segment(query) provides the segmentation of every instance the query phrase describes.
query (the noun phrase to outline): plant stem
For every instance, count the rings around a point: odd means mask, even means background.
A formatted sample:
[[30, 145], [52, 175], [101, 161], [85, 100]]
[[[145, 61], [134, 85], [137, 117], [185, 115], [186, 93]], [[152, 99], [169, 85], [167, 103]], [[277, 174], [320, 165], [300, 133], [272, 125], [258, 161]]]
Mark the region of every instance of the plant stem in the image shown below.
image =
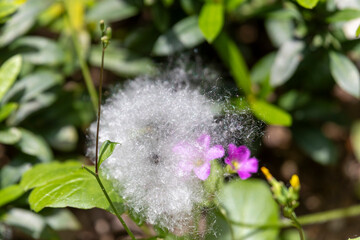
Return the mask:
[[98, 174], [95, 173], [86, 167], [84, 165], [84, 169], [86, 170], [95, 177], [101, 189], [110, 205], [113, 211], [117, 217], [120, 221], [126, 231], [131, 238], [132, 240], [136, 240], [135, 236], [134, 235], [128, 227], [125, 222], [121, 216], [118, 212], [108, 194], [103, 184], [102, 183], [100, 178]]
[[66, 10], [67, 15], [66, 19], [70, 27], [71, 35], [72, 39], [78, 59], [80, 66], [85, 82], [87, 88], [89, 93], [94, 110], [96, 113], [97, 107], [97, 101], [98, 99], [95, 87], [91, 77], [89, 69], [85, 61], [85, 58], [82, 53], [80, 44], [73, 26], [70, 17], [68, 13], [68, 6], [67, 1], [64, 1], [64, 3]]
[[293, 224], [297, 229], [299, 233], [300, 237], [301, 240], [305, 240], [304, 232], [302, 227], [298, 220], [297, 219], [295, 212], [292, 212], [291, 219], [293, 223]]
[[98, 102], [97, 119], [97, 123], [96, 142], [96, 148], [95, 167], [95, 173], [98, 174], [98, 151], [99, 135], [100, 127], [101, 109], [102, 92], [103, 76], [103, 71], [104, 61], [105, 49], [106, 49], [103, 45], [102, 52], [101, 67], [100, 72], [100, 76], [99, 95]]

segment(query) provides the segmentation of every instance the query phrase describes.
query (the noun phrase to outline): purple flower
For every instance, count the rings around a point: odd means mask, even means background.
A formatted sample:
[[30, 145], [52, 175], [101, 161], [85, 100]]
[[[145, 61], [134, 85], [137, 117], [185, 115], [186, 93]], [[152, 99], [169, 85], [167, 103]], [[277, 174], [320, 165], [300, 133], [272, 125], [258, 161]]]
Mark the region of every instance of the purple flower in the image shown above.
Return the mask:
[[229, 144], [229, 149], [228, 156], [225, 160], [225, 163], [229, 165], [232, 169], [232, 170], [236, 171], [241, 179], [246, 179], [250, 177], [252, 173], [256, 173], [258, 170], [258, 161], [255, 157], [251, 158], [250, 157], [250, 150], [245, 146], [241, 146], [237, 147], [233, 144]]
[[185, 142], [180, 143], [176, 145], [172, 150], [182, 158], [179, 163], [179, 167], [182, 172], [186, 174], [193, 171], [199, 179], [203, 180], [207, 179], [210, 174], [211, 166], [211, 161], [215, 159], [220, 158], [224, 156], [224, 148], [220, 145], [216, 145], [210, 148], [210, 142], [211, 138], [210, 135], [204, 134], [197, 139], [196, 143], [192, 144]]

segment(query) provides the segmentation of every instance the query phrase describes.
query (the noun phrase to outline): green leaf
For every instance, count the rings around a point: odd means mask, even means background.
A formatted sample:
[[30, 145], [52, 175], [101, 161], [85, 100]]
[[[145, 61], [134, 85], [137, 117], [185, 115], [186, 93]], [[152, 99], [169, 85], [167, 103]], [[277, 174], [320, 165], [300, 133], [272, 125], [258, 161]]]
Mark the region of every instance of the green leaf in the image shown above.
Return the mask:
[[225, 0], [226, 11], [227, 10], [229, 12], [234, 11], [238, 6], [244, 2], [244, 0]]
[[41, 37], [36, 37], [29, 36], [18, 39], [10, 46], [13, 48], [19, 48], [17, 47], [25, 48], [23, 47], [30, 48], [37, 51], [27, 51], [22, 54], [24, 60], [36, 65], [42, 65], [55, 66], [61, 64], [64, 60], [64, 52], [56, 42], [47, 38]]
[[354, 153], [358, 161], [360, 162], [360, 121], [356, 121], [353, 125], [351, 129], [350, 138]]
[[103, 162], [112, 155], [112, 154], [115, 149], [116, 145], [120, 144], [119, 143], [106, 140], [102, 145], [99, 152], [99, 158], [98, 167], [100, 167]]
[[[223, 209], [224, 209], [228, 219], [234, 222], [257, 225], [268, 225], [277, 224], [279, 221], [279, 210], [278, 206], [272, 197], [269, 186], [264, 181], [255, 179], [243, 181], [239, 180], [233, 181], [225, 185], [221, 190], [219, 196], [219, 202]], [[232, 228], [234, 235], [236, 239], [257, 240], [273, 240], [277, 239], [279, 228], [267, 228], [261, 229], [254, 227], [250, 227], [232, 224], [231, 228]], [[218, 239], [227, 240], [231, 239], [229, 232], [219, 232]]]
[[[60, 172], [58, 169], [55, 179], [51, 179], [51, 176], [46, 176], [42, 179], [37, 178], [37, 181], [41, 183], [43, 179], [46, 183], [34, 188], [29, 197], [30, 208], [37, 212], [46, 207], [60, 208], [67, 207], [71, 207], [84, 209], [88, 209], [96, 207], [112, 212], [111, 208], [94, 176], [84, 169], [78, 167], [74, 168], [70, 171], [64, 171]], [[114, 188], [112, 183], [104, 178], [101, 179], [107, 192], [120, 213], [124, 211], [121, 197], [119, 195]], [[31, 173], [36, 176], [36, 170]], [[40, 175], [43, 172], [39, 172]]]
[[305, 48], [305, 44], [300, 41], [289, 41], [282, 45], [277, 54], [273, 65], [271, 70], [270, 83], [273, 87], [279, 86], [283, 84], [293, 75], [302, 59], [302, 52]]
[[46, 139], [51, 146], [55, 149], [60, 151], [67, 152], [73, 151], [77, 147], [78, 139], [78, 134], [77, 129], [73, 126], [69, 125], [63, 126], [54, 124], [54, 125], [51, 129], [47, 129], [44, 133]]
[[159, 2], [157, 2], [157, 3], [151, 6], [151, 13], [153, 20], [154, 24], [159, 31], [162, 32], [166, 31], [168, 28], [170, 24], [170, 13], [164, 6], [164, 5]]
[[338, 154], [336, 147], [333, 142], [326, 138], [322, 132], [318, 128], [308, 127], [303, 127], [297, 126], [299, 127], [293, 129], [295, 139], [298, 144], [312, 159], [320, 164], [325, 165], [335, 164], [337, 160]]
[[120, 21], [134, 16], [138, 14], [139, 10], [133, 5], [129, 3], [132, 1], [106, 0], [104, 1], [97, 1], [87, 14], [86, 17], [87, 21], [97, 22], [95, 23], [97, 24], [102, 19], [106, 21], [107, 22]]
[[330, 51], [330, 70], [333, 77], [338, 85], [344, 90], [351, 95], [358, 98], [360, 97], [360, 75], [358, 70], [356, 66], [344, 55], [338, 52]]
[[4, 105], [0, 108], [0, 122], [7, 118], [14, 110], [18, 108], [18, 104], [16, 103], [8, 103]]
[[172, 29], [168, 31], [164, 34], [159, 37], [156, 41], [153, 48], [152, 53], [157, 56], [165, 56], [170, 55], [178, 51], [185, 49], [189, 49], [194, 47], [200, 44], [205, 40], [198, 25], [198, 20], [196, 16], [190, 16], [183, 19], [175, 24]]
[[40, 215], [32, 212], [28, 210], [17, 208], [13, 208], [7, 212], [3, 221], [8, 225], [16, 228], [35, 239], [45, 239], [58, 240], [60, 239], [55, 231], [49, 227], [46, 223], [45, 219]]
[[352, 9], [343, 9], [345, 10], [338, 11], [331, 15], [330, 17], [326, 18], [327, 22], [331, 22], [329, 23], [336, 22], [344, 22], [349, 21], [353, 19], [358, 18], [360, 17], [360, 10]]
[[222, 60], [229, 69], [239, 89], [241, 89], [247, 95], [251, 94], [252, 90], [251, 89], [251, 82], [248, 68], [243, 57], [236, 44], [226, 33], [222, 32], [217, 38], [214, 42], [214, 46], [218, 54]]
[[7, 128], [0, 128], [0, 143], [5, 144], [11, 145], [16, 143], [21, 139], [22, 135], [21, 131], [18, 129], [14, 127], [9, 127]]
[[252, 82], [257, 83], [262, 83], [266, 81], [270, 76], [270, 74], [271, 68], [274, 62], [276, 54], [274, 53], [270, 53], [262, 58], [255, 64], [251, 70], [251, 74], [250, 72]]
[[0, 188], [4, 188], [13, 185], [19, 181], [24, 173], [31, 168], [31, 164], [19, 154], [17, 157], [12, 159], [10, 163], [1, 168], [0, 173]]
[[19, 73], [20, 73], [22, 60], [20, 55], [16, 55], [7, 60], [0, 68], [0, 100], [1, 100], [7, 91], [12, 85], [16, 79]]
[[356, 31], [356, 37], [359, 37], [360, 35], [360, 25], [359, 25]]
[[40, 0], [28, 0], [25, 4], [21, 5], [18, 10], [5, 25], [2, 30], [2, 34], [0, 36], [0, 48], [10, 43], [17, 38], [22, 35], [26, 33], [35, 23], [36, 19], [40, 13], [53, 3], [53, 0], [46, 1]]
[[16, 147], [17, 147], [23, 152], [29, 155], [37, 157], [40, 161], [44, 162], [48, 162], [52, 160], [53, 156], [52, 152], [49, 146], [42, 137], [22, 128], [18, 128], [21, 132], [21, 139], [16, 143]]
[[297, 1], [299, 4], [300, 5], [305, 8], [311, 9], [315, 7], [318, 4], [319, 0], [297, 0]]
[[[270, 17], [272, 18], [267, 18], [265, 21], [265, 25], [268, 35], [271, 40], [271, 41], [276, 47], [280, 47], [284, 44], [292, 39], [295, 32], [294, 29], [294, 22], [292, 18], [284, 18]], [[277, 14], [281, 14], [280, 12]]]
[[24, 190], [18, 185], [12, 185], [0, 190], [0, 207], [4, 206], [6, 204], [11, 202], [15, 200], [19, 197], [24, 193]]
[[[150, 74], [154, 72], [155, 66], [151, 59], [147, 58], [141, 57], [123, 48], [118, 48], [110, 45], [106, 51], [106, 58], [104, 64], [104, 68], [109, 70], [120, 76], [124, 76], [128, 77], [140, 75], [145, 74]], [[101, 67], [101, 51], [102, 51], [100, 47], [92, 47], [90, 53], [90, 64]]]
[[347, 240], [360, 240], [360, 237], [356, 238], [350, 238]]
[[199, 17], [199, 26], [201, 31], [206, 39], [209, 43], [213, 42], [214, 40], [218, 35], [220, 33], [224, 23], [224, 13], [223, 4], [220, 2], [208, 2], [203, 5]]
[[250, 102], [250, 106], [255, 116], [263, 121], [268, 124], [274, 125], [287, 126], [291, 126], [292, 122], [292, 118], [290, 114], [276, 106], [266, 102], [267, 101], [259, 100], [254, 100]]
[[52, 214], [47, 214], [44, 217], [45, 222], [53, 229], [57, 231], [68, 230], [80, 230], [81, 228], [81, 224], [77, 219], [76, 217], [70, 210], [66, 209], [55, 209], [50, 213]]
[[16, 11], [17, 9], [17, 5], [11, 2], [7, 2], [3, 1], [1, 2], [0, 3], [0, 20], [1, 20], [6, 17], [10, 15]]

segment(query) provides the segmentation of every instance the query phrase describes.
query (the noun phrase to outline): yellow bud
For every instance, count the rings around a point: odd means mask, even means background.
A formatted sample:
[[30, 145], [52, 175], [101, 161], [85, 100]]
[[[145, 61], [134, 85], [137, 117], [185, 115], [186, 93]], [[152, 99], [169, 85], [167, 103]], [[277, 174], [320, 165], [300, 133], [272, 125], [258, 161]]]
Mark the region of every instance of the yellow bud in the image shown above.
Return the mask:
[[261, 167], [261, 170], [265, 176], [268, 181], [272, 179], [273, 177], [269, 171], [266, 167]]
[[291, 178], [290, 182], [291, 186], [295, 189], [294, 190], [298, 191], [300, 188], [300, 182], [299, 178], [295, 173]]

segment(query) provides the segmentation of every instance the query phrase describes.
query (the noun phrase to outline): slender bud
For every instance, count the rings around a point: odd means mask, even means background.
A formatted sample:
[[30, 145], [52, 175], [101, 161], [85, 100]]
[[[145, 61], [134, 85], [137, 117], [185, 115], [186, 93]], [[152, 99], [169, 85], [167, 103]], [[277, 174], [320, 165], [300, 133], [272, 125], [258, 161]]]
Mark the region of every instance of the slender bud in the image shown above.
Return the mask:
[[106, 31], [106, 35], [108, 38], [109, 41], [112, 37], [112, 29], [109, 27], [107, 27]]
[[103, 33], [105, 29], [105, 25], [104, 20], [100, 20], [99, 23], [100, 28]]

